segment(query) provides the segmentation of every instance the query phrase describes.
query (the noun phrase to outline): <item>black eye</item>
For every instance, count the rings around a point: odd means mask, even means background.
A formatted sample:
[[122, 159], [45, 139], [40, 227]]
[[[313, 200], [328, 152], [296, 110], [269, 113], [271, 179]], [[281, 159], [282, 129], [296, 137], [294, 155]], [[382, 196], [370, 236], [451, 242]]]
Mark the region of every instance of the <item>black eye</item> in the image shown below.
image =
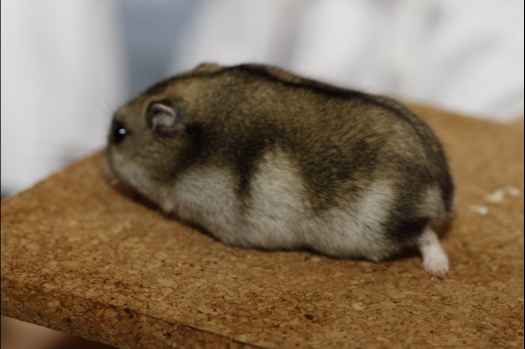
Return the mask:
[[119, 144], [120, 143], [125, 139], [128, 133], [127, 129], [125, 128], [123, 124], [118, 121], [114, 123], [113, 128], [113, 139], [115, 144]]

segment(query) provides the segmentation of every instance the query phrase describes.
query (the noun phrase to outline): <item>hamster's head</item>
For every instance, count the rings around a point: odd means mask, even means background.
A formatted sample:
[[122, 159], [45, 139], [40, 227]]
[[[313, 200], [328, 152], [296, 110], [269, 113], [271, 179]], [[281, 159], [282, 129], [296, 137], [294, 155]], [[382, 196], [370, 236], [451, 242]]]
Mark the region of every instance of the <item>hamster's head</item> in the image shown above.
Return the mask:
[[167, 95], [143, 94], [130, 102], [115, 112], [110, 129], [106, 151], [105, 168], [107, 176], [111, 181], [134, 189], [147, 198], [162, 206], [162, 194], [172, 186], [178, 172], [188, 158], [189, 153], [191, 126], [189, 129], [185, 121], [187, 109], [186, 104], [183, 99], [165, 97]]
[[170, 192], [176, 183], [180, 173], [208, 157], [210, 133], [205, 131], [213, 124], [221, 104], [219, 99], [213, 97], [222, 90], [219, 81], [212, 78], [224, 68], [215, 64], [205, 63], [188, 72], [156, 84], [115, 112], [108, 137], [108, 143], [105, 154], [105, 169], [108, 177], [112, 183], [118, 183], [122, 186], [133, 189], [158, 205], [166, 211], [170, 210]]

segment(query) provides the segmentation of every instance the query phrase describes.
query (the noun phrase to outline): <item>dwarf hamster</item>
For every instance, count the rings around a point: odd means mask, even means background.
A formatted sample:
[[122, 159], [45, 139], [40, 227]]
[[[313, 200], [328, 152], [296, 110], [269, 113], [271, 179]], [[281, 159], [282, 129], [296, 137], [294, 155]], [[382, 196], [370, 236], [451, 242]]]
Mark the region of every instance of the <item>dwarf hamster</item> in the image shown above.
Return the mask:
[[115, 112], [106, 149], [106, 165], [109, 176], [134, 189], [182, 221], [200, 226], [220, 241], [232, 246], [268, 249], [308, 249], [339, 258], [363, 258], [378, 262], [394, 255], [406, 248], [415, 247], [421, 251], [424, 270], [441, 278], [448, 273], [448, 259], [434, 231], [450, 217], [454, 189], [445, 154], [436, 136], [424, 122], [393, 99], [340, 88], [297, 76], [275, 67], [251, 64], [224, 67], [213, 64], [202, 64], [195, 69], [156, 84]]

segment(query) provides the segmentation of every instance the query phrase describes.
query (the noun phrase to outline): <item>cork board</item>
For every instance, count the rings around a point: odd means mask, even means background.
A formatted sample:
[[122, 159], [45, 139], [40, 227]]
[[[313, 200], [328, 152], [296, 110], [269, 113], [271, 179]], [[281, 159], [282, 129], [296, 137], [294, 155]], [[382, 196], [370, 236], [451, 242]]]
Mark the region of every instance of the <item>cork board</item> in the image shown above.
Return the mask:
[[[451, 274], [443, 281], [424, 273], [419, 255], [378, 264], [365, 261], [338, 260], [305, 252], [271, 252], [228, 247], [200, 232], [163, 216], [155, 210], [122, 195], [104, 181], [99, 153], [74, 164], [25, 192], [2, 202], [1, 311], [4, 315], [122, 348], [253, 348], [330, 348], [463, 347], [470, 348], [523, 346], [523, 159], [523, 121], [513, 125], [501, 125], [454, 115], [424, 107], [412, 106], [431, 125], [442, 140], [449, 155], [458, 190], [457, 216], [443, 244], [450, 257]], [[486, 195], [508, 186], [515, 188], [505, 194]]]

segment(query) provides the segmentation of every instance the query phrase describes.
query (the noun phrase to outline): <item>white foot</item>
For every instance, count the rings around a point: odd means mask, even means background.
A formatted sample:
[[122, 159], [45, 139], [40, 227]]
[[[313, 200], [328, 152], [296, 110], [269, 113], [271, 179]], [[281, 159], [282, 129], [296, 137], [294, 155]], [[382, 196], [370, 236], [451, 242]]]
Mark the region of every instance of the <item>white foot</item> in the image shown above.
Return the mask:
[[418, 241], [418, 247], [422, 255], [423, 263], [423, 268], [432, 275], [442, 278], [447, 275], [449, 269], [448, 262], [448, 258], [439, 241], [435, 232], [429, 228], [427, 228]]

